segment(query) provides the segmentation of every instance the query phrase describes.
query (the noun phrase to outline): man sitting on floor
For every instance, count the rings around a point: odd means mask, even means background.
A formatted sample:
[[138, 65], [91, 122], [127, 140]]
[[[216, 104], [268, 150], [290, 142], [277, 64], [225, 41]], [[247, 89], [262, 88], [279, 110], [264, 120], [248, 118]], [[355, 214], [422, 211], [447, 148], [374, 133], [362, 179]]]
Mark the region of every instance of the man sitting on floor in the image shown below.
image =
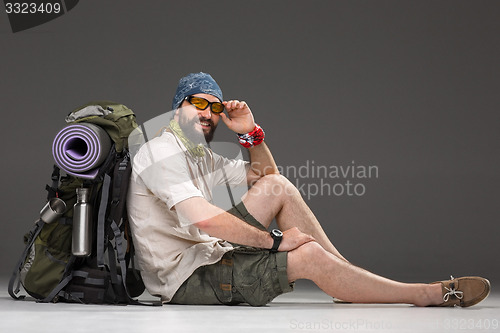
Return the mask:
[[[471, 306], [486, 298], [491, 288], [488, 280], [478, 277], [465, 277], [431, 284], [398, 282], [374, 274], [349, 263], [332, 244], [314, 215], [302, 198], [300, 192], [284, 177], [280, 175], [272, 155], [264, 140], [264, 131], [254, 120], [254, 116], [246, 102], [236, 100], [224, 101], [221, 89], [209, 74], [194, 73], [180, 79], [172, 106], [174, 115], [167, 129], [159, 136], [144, 144], [133, 158], [133, 169], [128, 199], [128, 210], [139, 264], [145, 285], [152, 295], [159, 295], [164, 302], [180, 304], [231, 304], [246, 303], [256, 306], [265, 305], [278, 295], [292, 290], [296, 279], [310, 279], [326, 293], [346, 301], [358, 303], [407, 303], [419, 306]], [[239, 142], [249, 150], [250, 162], [228, 159], [215, 153], [203, 144], [212, 140], [216, 128], [221, 120], [232, 131], [238, 134]], [[227, 211], [213, 205], [212, 188], [223, 183], [236, 184], [246, 183], [251, 186], [239, 204]], [[274, 218], [280, 230], [266, 231]]]

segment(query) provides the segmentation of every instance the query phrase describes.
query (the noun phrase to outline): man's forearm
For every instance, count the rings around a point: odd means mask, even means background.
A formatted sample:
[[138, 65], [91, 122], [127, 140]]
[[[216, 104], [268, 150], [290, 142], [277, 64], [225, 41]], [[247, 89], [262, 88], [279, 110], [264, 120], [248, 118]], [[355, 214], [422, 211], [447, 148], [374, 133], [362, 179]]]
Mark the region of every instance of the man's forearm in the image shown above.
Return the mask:
[[272, 155], [268, 147], [265, 142], [263, 142], [256, 146], [248, 148], [249, 152], [252, 171], [260, 177], [270, 174], [275, 174], [279, 173], [279, 171]]
[[186, 200], [176, 205], [176, 209], [178, 214], [182, 215], [182, 220], [187, 221], [210, 235], [233, 243], [267, 249], [271, 248], [273, 244], [273, 240], [269, 233], [258, 229], [248, 224], [242, 220], [223, 210], [207, 202], [204, 198], [199, 197], [195, 197]]
[[233, 243], [266, 249], [270, 249], [273, 245], [273, 241], [269, 233], [270, 232], [260, 230], [252, 226], [240, 219], [224, 211], [218, 215], [208, 220], [196, 224], [196, 226], [211, 236], [226, 240]]

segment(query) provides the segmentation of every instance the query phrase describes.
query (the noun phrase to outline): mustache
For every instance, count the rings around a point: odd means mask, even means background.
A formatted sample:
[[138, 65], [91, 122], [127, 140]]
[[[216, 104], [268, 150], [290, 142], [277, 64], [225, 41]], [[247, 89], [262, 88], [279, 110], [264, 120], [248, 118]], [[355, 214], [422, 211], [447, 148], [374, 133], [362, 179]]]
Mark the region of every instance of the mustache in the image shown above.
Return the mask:
[[213, 123], [212, 119], [210, 119], [203, 117], [199, 117], [199, 122], [205, 122], [209, 123], [212, 128], [214, 127], [214, 123]]

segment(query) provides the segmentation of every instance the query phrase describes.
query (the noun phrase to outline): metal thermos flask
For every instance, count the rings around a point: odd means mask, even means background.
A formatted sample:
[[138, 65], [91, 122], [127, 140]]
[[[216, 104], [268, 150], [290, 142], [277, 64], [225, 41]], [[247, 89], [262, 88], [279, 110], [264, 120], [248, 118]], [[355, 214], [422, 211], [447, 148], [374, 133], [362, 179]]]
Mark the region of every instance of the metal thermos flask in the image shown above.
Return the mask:
[[72, 253], [76, 256], [88, 256], [91, 254], [92, 240], [91, 234], [92, 230], [92, 211], [91, 206], [88, 201], [89, 201], [90, 192], [88, 188], [77, 188], [76, 191], [77, 197], [77, 201], [74, 206], [73, 215], [72, 244]]

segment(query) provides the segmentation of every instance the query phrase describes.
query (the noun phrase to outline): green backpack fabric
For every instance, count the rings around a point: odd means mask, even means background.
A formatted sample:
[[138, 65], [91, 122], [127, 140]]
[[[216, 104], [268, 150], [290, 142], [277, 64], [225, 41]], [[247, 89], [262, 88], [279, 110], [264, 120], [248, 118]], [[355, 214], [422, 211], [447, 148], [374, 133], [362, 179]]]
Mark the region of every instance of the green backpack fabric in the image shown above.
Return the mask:
[[[99, 168], [97, 176], [93, 179], [85, 179], [67, 174], [61, 177], [59, 167], [55, 165], [52, 175], [52, 184], [45, 187], [48, 192], [47, 201], [57, 196], [65, 202], [67, 209], [58, 221], [48, 224], [39, 219], [31, 231], [24, 236], [26, 247], [9, 282], [9, 294], [17, 300], [25, 297], [18, 296], [21, 284], [28, 294], [42, 302], [54, 302], [61, 301], [100, 304], [141, 304], [134, 299], [144, 292], [144, 286], [138, 273], [133, 266], [133, 246], [126, 213], [126, 198], [131, 169], [130, 156], [128, 152], [128, 136], [137, 126], [134, 113], [124, 105], [108, 101], [97, 101], [88, 103], [72, 111], [65, 120], [70, 124], [91, 123], [100, 127], [107, 132], [113, 143], [106, 159]], [[71, 251], [73, 206], [76, 202], [76, 190], [80, 187], [90, 188], [90, 203], [93, 208], [92, 217], [93, 238], [92, 253], [89, 257], [75, 257]], [[106, 114], [100, 115], [85, 114], [82, 110], [93, 105], [102, 107]]]
[[[21, 257], [22, 264], [20, 271], [20, 277], [25, 290], [32, 296], [41, 300], [45, 299], [58, 285], [74, 260], [71, 250], [72, 230], [71, 222], [73, 210], [69, 208], [60, 220], [50, 224], [46, 224], [42, 221], [38, 220], [35, 225], [35, 229], [24, 236], [24, 241], [27, 246], [28, 254], [27, 258]], [[57, 190], [58, 196], [66, 203], [67, 207], [72, 207], [76, 202], [76, 188], [81, 187], [83, 183], [81, 179], [74, 177], [69, 177], [62, 180]]]
[[88, 106], [95, 105], [101, 106], [105, 110], [111, 111], [108, 115], [102, 116], [92, 116], [80, 118], [74, 121], [74, 123], [84, 122], [88, 123], [92, 123], [104, 129], [108, 134], [115, 144], [115, 150], [119, 153], [121, 153], [123, 149], [128, 149], [128, 138], [131, 132], [138, 127], [135, 119], [135, 115], [132, 110], [125, 106], [114, 102], [106, 101], [94, 101], [81, 106], [71, 112], [68, 116], [72, 115]]

